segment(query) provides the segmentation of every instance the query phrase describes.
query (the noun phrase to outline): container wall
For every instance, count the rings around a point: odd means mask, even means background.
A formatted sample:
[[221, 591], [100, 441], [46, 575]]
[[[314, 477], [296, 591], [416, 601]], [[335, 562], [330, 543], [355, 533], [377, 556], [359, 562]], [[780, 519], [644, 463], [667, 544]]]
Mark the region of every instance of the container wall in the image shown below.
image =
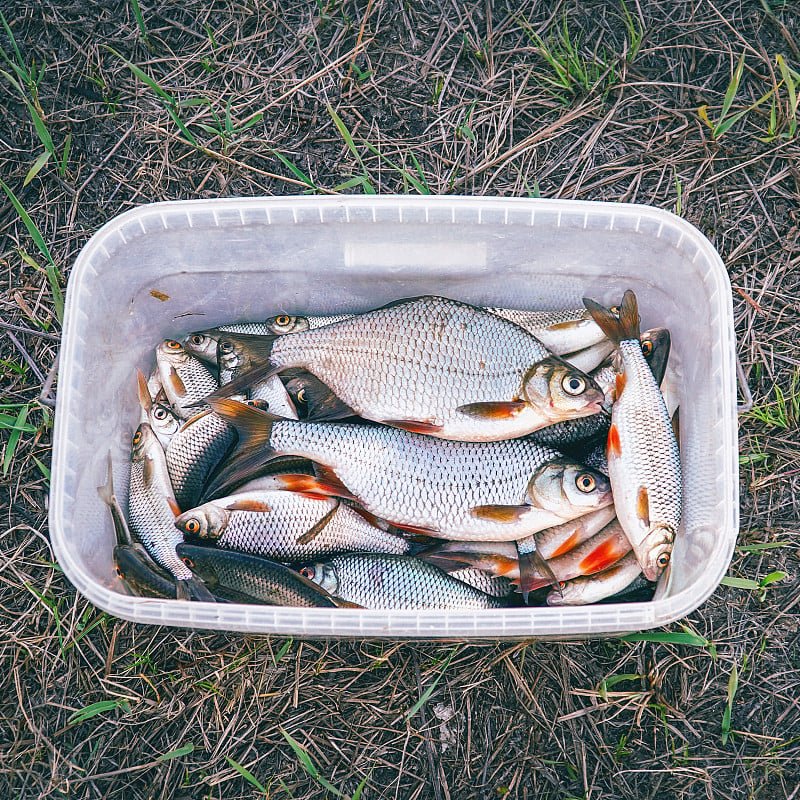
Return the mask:
[[[451, 198], [314, 198], [310, 197], [155, 204], [127, 213], [108, 224], [86, 245], [70, 277], [62, 350], [53, 467], [51, 518], [54, 547], [67, 575], [93, 602], [121, 616], [155, 622], [316, 635], [483, 636], [570, 635], [642, 629], [688, 613], [712, 592], [727, 568], [737, 531], [734, 349], [730, 287], [717, 253], [695, 229], [670, 214], [649, 207], [574, 202]], [[584, 295], [613, 305], [629, 287], [637, 293], [643, 325], [669, 327], [679, 383], [682, 458], [685, 480], [685, 528], [676, 541], [671, 571], [653, 603], [572, 609], [541, 609], [429, 615], [338, 610], [334, 613], [165, 602], [126, 597], [110, 563], [114, 529], [95, 488], [104, 482], [106, 457], [111, 451], [119, 495], [126, 495], [129, 439], [138, 421], [135, 369], [151, 370], [157, 341], [232, 320], [259, 320], [278, 313], [359, 312], [404, 297], [435, 293], [476, 304], [525, 308], [578, 307]]]

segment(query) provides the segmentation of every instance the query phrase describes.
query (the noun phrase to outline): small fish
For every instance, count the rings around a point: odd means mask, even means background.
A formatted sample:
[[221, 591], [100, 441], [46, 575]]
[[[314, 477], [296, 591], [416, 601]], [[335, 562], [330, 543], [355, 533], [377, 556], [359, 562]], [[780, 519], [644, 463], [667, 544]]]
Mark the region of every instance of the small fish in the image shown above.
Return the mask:
[[541, 573], [531, 575], [528, 585], [530, 591], [553, 583], [553, 575], [559, 583], [579, 576], [593, 574], [605, 570], [631, 551], [631, 545], [621, 526], [617, 521], [613, 521], [594, 536], [563, 554], [549, 559], [546, 562], [552, 575]]
[[[298, 493], [278, 490], [263, 490], [239, 493], [212, 501], [183, 513], [174, 522], [184, 533], [204, 539], [214, 539], [219, 547], [250, 553], [281, 561], [297, 562], [341, 552], [383, 552], [401, 554], [409, 552], [410, 543], [401, 536], [383, 531], [369, 523], [360, 513], [335, 499], [327, 497], [310, 497]], [[273, 478], [274, 485], [279, 485], [279, 480]]]
[[163, 340], [156, 349], [157, 364], [163, 388], [175, 413], [183, 419], [188, 419], [197, 413], [197, 405], [219, 386], [218, 380], [201, 361], [187, 352], [179, 342], [172, 340]]
[[356, 315], [350, 314], [319, 316], [301, 316], [283, 314], [267, 318], [265, 325], [273, 335], [281, 335], [311, 330], [349, 319]]
[[508, 605], [502, 599], [490, 596], [448, 575], [433, 565], [409, 556], [382, 554], [351, 554], [335, 557], [321, 563], [308, 564], [301, 568], [300, 573], [326, 589], [330, 594], [368, 609], [474, 609], [499, 608]]
[[[143, 418], [139, 421], [149, 423], [165, 451], [171, 440], [180, 429], [182, 421], [173, 411], [168, 402], [159, 382], [157, 395], [150, 395], [150, 382], [141, 371], [137, 372], [139, 397]], [[159, 395], [164, 397], [164, 403], [158, 400]]]
[[551, 591], [547, 596], [546, 602], [550, 606], [582, 605], [592, 603], [596, 603], [623, 591], [641, 577], [641, 567], [634, 552], [630, 552], [609, 568], [598, 573], [590, 575], [577, 577], [564, 582], [559, 588]]
[[627, 291], [620, 306], [619, 318], [592, 300], [584, 299], [584, 303], [598, 324], [619, 347], [617, 360], [617, 398], [613, 408], [607, 444], [609, 477], [612, 485], [617, 516], [632, 545], [646, 578], [655, 581], [670, 561], [673, 541], [681, 521], [681, 472], [678, 446], [659, 386], [644, 356], [639, 336], [638, 307], [634, 292]]
[[402, 529], [449, 539], [505, 541], [518, 539], [612, 503], [608, 479], [549, 449], [522, 439], [477, 443], [451, 442], [388, 427], [361, 424], [296, 422], [282, 419], [232, 400], [214, 400], [213, 408], [236, 427], [240, 438], [239, 449], [213, 481], [209, 491], [218, 491], [278, 455], [292, 455], [312, 459], [320, 466], [317, 480], [306, 476], [279, 476], [288, 490], [335, 495], [358, 501], [368, 512]]
[[182, 509], [188, 509], [195, 506], [212, 472], [234, 446], [237, 440], [236, 430], [211, 410], [201, 412], [185, 422], [180, 429], [170, 440], [165, 450], [166, 461], [169, 475], [178, 505]]
[[260, 344], [263, 365], [231, 382], [214, 396], [232, 395], [248, 383], [291, 368], [305, 368], [331, 389], [338, 398], [363, 418], [442, 438], [463, 441], [492, 441], [519, 436], [561, 419], [580, 417], [599, 411], [603, 395], [590, 377], [549, 353], [543, 345], [524, 329], [481, 309], [440, 297], [422, 297], [393, 304], [323, 328], [279, 336]]
[[183, 538], [174, 525], [175, 518], [180, 512], [170, 483], [164, 452], [149, 424], [143, 422], [137, 429], [132, 441], [132, 454], [128, 517], [131, 531], [157, 563], [168, 570], [177, 580], [177, 596], [181, 599], [214, 600], [211, 595], [177, 556], [174, 548]]
[[444, 541], [417, 553], [416, 557], [435, 565], [449, 574], [464, 569], [476, 569], [495, 577], [503, 577], [513, 581], [519, 580], [519, 567], [517, 549], [515, 542], [500, 542], [482, 541], [478, 542], [462, 541]]
[[237, 597], [247, 596], [251, 602], [283, 606], [296, 606], [308, 608], [334, 608], [338, 604], [320, 586], [285, 566], [253, 555], [181, 543], [177, 547], [177, 553], [185, 567], [204, 580], [214, 592], [229, 589], [237, 593]]
[[116, 545], [113, 551], [113, 559], [115, 566], [115, 571], [119, 578], [138, 596], [168, 599], [177, 599], [177, 592], [176, 579], [160, 567], [148, 556], [138, 548], [125, 545]]

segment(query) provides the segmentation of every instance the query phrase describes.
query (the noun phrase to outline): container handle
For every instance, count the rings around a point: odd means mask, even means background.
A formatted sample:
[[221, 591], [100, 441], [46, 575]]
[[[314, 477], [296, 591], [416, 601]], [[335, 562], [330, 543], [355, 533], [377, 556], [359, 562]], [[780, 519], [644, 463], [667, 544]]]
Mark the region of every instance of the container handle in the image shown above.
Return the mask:
[[743, 398], [743, 402], [737, 404], [737, 412], [741, 414], [749, 412], [752, 408], [754, 403], [751, 391], [748, 385], [741, 361], [737, 355], [736, 360], [736, 369], [738, 382]]

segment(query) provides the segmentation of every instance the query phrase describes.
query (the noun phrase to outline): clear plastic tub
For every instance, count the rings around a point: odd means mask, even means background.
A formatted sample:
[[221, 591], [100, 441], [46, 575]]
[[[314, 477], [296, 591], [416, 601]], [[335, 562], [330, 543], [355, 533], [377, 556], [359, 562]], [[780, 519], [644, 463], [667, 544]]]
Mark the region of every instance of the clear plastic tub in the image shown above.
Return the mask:
[[[109, 222], [85, 245], [72, 271], [67, 291], [53, 451], [50, 526], [54, 553], [67, 576], [88, 599], [110, 614], [138, 622], [314, 637], [336, 636], [496, 639], [502, 637], [572, 638], [643, 630], [671, 622], [692, 612], [713, 592], [727, 569], [738, 533], [738, 478], [734, 332], [730, 283], [718, 253], [694, 227], [672, 214], [647, 206], [573, 201], [447, 197], [342, 196], [238, 199], [160, 203], [134, 209]], [[651, 602], [560, 608], [536, 607], [478, 611], [381, 611], [230, 605], [148, 599], [130, 596], [114, 573], [112, 520], [95, 487], [105, 482], [106, 456], [111, 451], [118, 494], [126, 498], [130, 436], [138, 421], [135, 369], [152, 367], [154, 346], [162, 339], [233, 320], [260, 320], [280, 312], [322, 314], [363, 311], [396, 299], [432, 293], [479, 305], [524, 308], [578, 307], [584, 295], [613, 305], [629, 287], [636, 292], [645, 327], [668, 326], [680, 379], [680, 430], [684, 481], [684, 522], [675, 542], [672, 564]]]

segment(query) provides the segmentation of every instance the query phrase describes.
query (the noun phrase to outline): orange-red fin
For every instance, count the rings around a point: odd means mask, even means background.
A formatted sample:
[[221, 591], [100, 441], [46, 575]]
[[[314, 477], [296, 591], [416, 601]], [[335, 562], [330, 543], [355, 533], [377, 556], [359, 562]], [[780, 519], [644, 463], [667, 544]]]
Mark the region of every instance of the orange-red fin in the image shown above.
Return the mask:
[[441, 537], [441, 532], [421, 525], [404, 524], [395, 522], [391, 522], [391, 526], [403, 532], [420, 535], [428, 537]]
[[618, 458], [621, 454], [621, 446], [619, 432], [615, 424], [612, 423], [609, 429], [607, 443], [607, 458]]
[[626, 378], [624, 373], [616, 373], [615, 384], [616, 399], [619, 399], [621, 396], [626, 384]]
[[150, 394], [146, 376], [139, 370], [137, 370], [138, 395], [140, 404], [145, 411], [145, 412], [149, 412], [153, 404], [153, 400]]
[[179, 516], [182, 512], [182, 511], [177, 502], [174, 498], [168, 497], [167, 496], [166, 501], [175, 517]]
[[530, 506], [524, 505], [481, 505], [470, 508], [471, 516], [481, 519], [502, 523], [513, 523], [518, 521], [526, 512], [530, 511]]
[[261, 512], [262, 513], [270, 512], [273, 509], [265, 502], [253, 499], [242, 499], [225, 506], [228, 510], [233, 511]]
[[339, 507], [338, 501], [330, 511], [329, 511], [305, 533], [296, 540], [296, 544], [303, 545], [308, 544], [316, 538], [333, 518]]
[[637, 501], [636, 510], [637, 516], [646, 528], [650, 526], [649, 507], [649, 496], [646, 487], [640, 486], [637, 495]]
[[464, 405], [458, 407], [457, 411], [466, 415], [478, 418], [487, 419], [510, 419], [521, 413], [528, 404], [521, 400], [514, 401], [499, 401], [477, 402]]
[[357, 500], [332, 472], [330, 477], [327, 475], [316, 477], [304, 474], [283, 474], [275, 476], [275, 480], [281, 484], [287, 490], [303, 494], [307, 496], [317, 498], [340, 497], [352, 500]]
[[601, 543], [588, 554], [579, 562], [578, 566], [581, 575], [587, 575], [602, 571], [610, 567], [627, 553], [628, 549], [622, 549], [616, 539], [610, 539]]
[[170, 366], [169, 377], [169, 381], [176, 395], [183, 398], [186, 394], [186, 388], [184, 383], [175, 369], [174, 366]]
[[402, 429], [411, 432], [433, 435], [439, 434], [443, 429], [442, 425], [422, 421], [410, 420], [383, 420], [383, 424]]
[[550, 556], [550, 558], [554, 558], [563, 555], [573, 549], [579, 542], [579, 533], [576, 531], [563, 541]]

